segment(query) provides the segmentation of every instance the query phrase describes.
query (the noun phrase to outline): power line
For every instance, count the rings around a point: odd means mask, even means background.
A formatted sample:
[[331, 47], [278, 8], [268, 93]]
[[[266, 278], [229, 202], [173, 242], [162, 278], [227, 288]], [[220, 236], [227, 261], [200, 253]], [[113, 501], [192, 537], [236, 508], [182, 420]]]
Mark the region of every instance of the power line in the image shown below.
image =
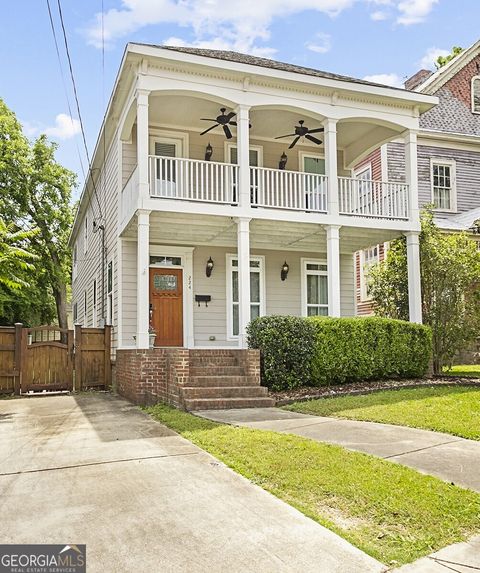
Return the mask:
[[[102, 209], [98, 195], [92, 171], [90, 156], [88, 149], [84, 127], [83, 121], [80, 109], [78, 94], [71, 60], [66, 31], [63, 18], [63, 14], [60, 0], [57, 0], [58, 9], [59, 13], [65, 48], [73, 89], [79, 121], [81, 129], [82, 137], [89, 168], [89, 173], [100, 214], [100, 218], [103, 218]], [[48, 4], [49, 0], [47, 0]]]

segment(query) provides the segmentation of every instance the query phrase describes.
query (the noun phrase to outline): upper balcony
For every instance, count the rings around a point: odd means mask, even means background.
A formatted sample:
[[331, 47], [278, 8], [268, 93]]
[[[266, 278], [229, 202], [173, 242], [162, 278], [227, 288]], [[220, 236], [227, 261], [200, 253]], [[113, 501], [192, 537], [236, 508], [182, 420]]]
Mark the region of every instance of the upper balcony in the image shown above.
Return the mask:
[[207, 98], [183, 94], [175, 97], [149, 94], [147, 98], [148, 106], [137, 107], [137, 120], [132, 121], [129, 140], [122, 143], [123, 186], [121, 196], [120, 228], [124, 229], [138, 209], [212, 214], [359, 226], [385, 226], [403, 229], [411, 216], [411, 190], [406, 182], [381, 180], [378, 168], [360, 174], [355, 168], [368, 153], [386, 141], [403, 136], [409, 131], [402, 126], [389, 123], [383, 118], [363, 118], [329, 119], [302, 109], [289, 109], [282, 106], [263, 106], [258, 109], [232, 108], [220, 109], [218, 103]]

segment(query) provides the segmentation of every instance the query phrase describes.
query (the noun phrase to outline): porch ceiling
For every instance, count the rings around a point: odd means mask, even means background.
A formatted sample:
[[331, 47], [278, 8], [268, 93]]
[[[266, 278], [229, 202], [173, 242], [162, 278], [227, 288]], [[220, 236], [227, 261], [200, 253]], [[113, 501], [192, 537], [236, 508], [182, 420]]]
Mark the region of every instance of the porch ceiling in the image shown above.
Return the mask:
[[[220, 113], [221, 104], [216, 102], [190, 96], [178, 96], [172, 97], [156, 95], [151, 95], [149, 103], [149, 119], [151, 123], [171, 128], [199, 131], [207, 129], [211, 124], [200, 118], [216, 118]], [[250, 135], [251, 139], [273, 139], [279, 136], [292, 133], [299, 120], [304, 120], [306, 125], [312, 129], [321, 127], [321, 118], [314, 118], [309, 115], [285, 109], [276, 109], [272, 107], [267, 109], [251, 109], [250, 114], [251, 127]], [[337, 144], [340, 149], [344, 149], [356, 142], [367, 140], [370, 145], [374, 144], [375, 132], [378, 126], [373, 119], [368, 121], [349, 121], [345, 123], [339, 122], [338, 127]], [[391, 134], [392, 139], [403, 129], [399, 128], [397, 132], [393, 129], [383, 130], [379, 133], [377, 138], [379, 142]], [[323, 149], [323, 145], [318, 147], [307, 140], [301, 143], [319, 149]], [[223, 130], [219, 127], [212, 132], [221, 134]], [[233, 127], [232, 132], [235, 139], [236, 131]], [[288, 138], [284, 141], [290, 142]]]
[[[237, 243], [236, 224], [234, 220], [228, 217], [152, 212], [150, 216], [150, 242], [158, 244], [199, 246], [203, 245], [235, 248]], [[326, 252], [326, 234], [324, 226], [317, 224], [271, 221], [251, 219], [250, 228], [250, 241], [252, 249], [290, 250], [314, 252]], [[399, 232], [380, 229], [365, 229], [354, 227], [341, 227], [340, 232], [340, 250], [342, 254], [349, 254], [378, 243], [391, 240], [399, 236]], [[135, 218], [122, 235], [127, 238], [136, 238], [137, 233]]]

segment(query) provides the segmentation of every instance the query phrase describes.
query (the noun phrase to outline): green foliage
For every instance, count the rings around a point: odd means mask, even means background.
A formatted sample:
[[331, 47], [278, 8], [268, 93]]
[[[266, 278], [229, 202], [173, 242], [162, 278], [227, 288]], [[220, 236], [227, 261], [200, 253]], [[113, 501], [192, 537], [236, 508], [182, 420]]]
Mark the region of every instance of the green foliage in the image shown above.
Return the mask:
[[435, 64], [436, 68], [439, 69], [444, 66], [463, 51], [464, 50], [463, 48], [458, 46], [454, 46], [452, 49], [450, 54], [446, 56], [440, 56], [436, 59]]
[[[49, 316], [53, 297], [60, 326], [66, 327], [66, 307], [67, 289], [70, 279], [70, 253], [68, 247], [68, 239], [73, 219], [71, 203], [71, 190], [75, 183], [75, 175], [57, 163], [55, 159], [56, 144], [49, 142], [44, 134], [32, 143], [23, 135], [22, 128], [13, 113], [0, 98], [0, 211], [7, 224], [12, 224], [19, 230], [28, 232], [36, 228], [36, 236], [28, 238], [25, 248], [38, 258], [36, 266], [41, 272], [30, 273], [29, 279], [21, 278], [30, 284], [32, 300], [44, 305], [44, 309], [36, 306], [35, 315]], [[0, 292], [0, 321], [5, 322], [6, 317], [14, 315], [23, 322], [33, 324], [37, 319], [30, 314], [31, 306], [13, 297], [11, 289], [13, 285], [8, 286]]]
[[334, 384], [375, 379], [421, 377], [427, 372], [431, 351], [431, 334], [429, 329], [425, 326], [397, 320], [374, 317], [340, 318], [331, 318], [313, 317], [308, 320], [314, 325], [316, 334], [316, 345], [312, 365], [312, 385]]
[[314, 352], [315, 336], [313, 324], [305, 319], [299, 317], [274, 315], [255, 318], [248, 326], [247, 330], [249, 347], [261, 349], [262, 383], [275, 391], [291, 389], [300, 386], [309, 384], [311, 379], [311, 358]]
[[[435, 374], [440, 374], [444, 366], [449, 366], [458, 352], [472, 343], [480, 330], [480, 254], [476, 245], [465, 233], [447, 234], [440, 232], [433, 222], [432, 212], [428, 210], [422, 214], [422, 228], [420, 236], [420, 249], [423, 319], [425, 324], [431, 327], [433, 335], [433, 365]], [[408, 285], [406, 247], [405, 239], [400, 239], [391, 243], [386, 259], [369, 271], [369, 291], [374, 304], [376, 314], [380, 316], [408, 320]]]
[[415, 377], [424, 375], [429, 365], [431, 342], [431, 333], [427, 327], [402, 321], [372, 317], [362, 318], [326, 318], [320, 317], [304, 318], [288, 316], [265, 316], [253, 320], [248, 327], [248, 341], [250, 348], [260, 348], [262, 359], [262, 383], [276, 391], [286, 390], [307, 385], [318, 385], [397, 377]]
[[39, 234], [35, 231], [15, 231], [13, 224], [7, 224], [0, 218], [0, 285], [14, 291], [18, 291], [30, 285], [22, 276], [23, 272], [34, 270], [32, 262], [38, 257], [26, 250], [25, 245], [27, 241]]

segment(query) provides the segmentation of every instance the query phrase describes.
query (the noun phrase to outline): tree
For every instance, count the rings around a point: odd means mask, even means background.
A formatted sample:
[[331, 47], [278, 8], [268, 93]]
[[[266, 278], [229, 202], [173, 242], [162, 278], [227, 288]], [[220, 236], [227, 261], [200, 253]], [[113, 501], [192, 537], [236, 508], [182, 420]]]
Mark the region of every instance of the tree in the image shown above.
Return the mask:
[[28, 231], [15, 231], [12, 224], [8, 225], [0, 218], [0, 285], [14, 291], [18, 291], [29, 286], [28, 282], [23, 277], [24, 271], [33, 271], [35, 268], [31, 262], [38, 258], [32, 253], [28, 252], [25, 248], [26, 241], [37, 235], [36, 230]]
[[436, 59], [435, 64], [436, 68], [439, 69], [444, 66], [463, 51], [464, 50], [463, 48], [458, 46], [454, 46], [451, 51], [451, 53], [446, 56], [440, 56]]
[[[433, 340], [433, 365], [435, 374], [441, 374], [443, 366], [449, 366], [458, 352], [473, 342], [480, 332], [480, 253], [477, 249], [476, 242], [471, 240], [466, 233], [444, 234], [434, 224], [432, 212], [428, 210], [423, 213], [420, 240], [420, 250], [423, 321], [432, 328]], [[406, 241], [402, 238], [392, 242], [385, 260], [372, 268], [369, 274], [369, 287], [376, 315], [408, 320], [408, 283]]]
[[[67, 328], [67, 289], [70, 279], [70, 252], [68, 246], [68, 239], [73, 219], [71, 203], [71, 191], [75, 184], [75, 175], [55, 161], [56, 144], [49, 142], [44, 134], [31, 144], [23, 134], [21, 126], [13, 113], [0, 98], [0, 209], [6, 221], [25, 231], [37, 229], [36, 237], [29, 240], [29, 250], [38, 257], [37, 267], [41, 272], [33, 283], [38, 287], [48, 285], [48, 295], [54, 298], [58, 322], [60, 328]], [[39, 292], [36, 299], [46, 303], [46, 312], [49, 304]], [[22, 317], [23, 322], [31, 322], [28, 317]]]

